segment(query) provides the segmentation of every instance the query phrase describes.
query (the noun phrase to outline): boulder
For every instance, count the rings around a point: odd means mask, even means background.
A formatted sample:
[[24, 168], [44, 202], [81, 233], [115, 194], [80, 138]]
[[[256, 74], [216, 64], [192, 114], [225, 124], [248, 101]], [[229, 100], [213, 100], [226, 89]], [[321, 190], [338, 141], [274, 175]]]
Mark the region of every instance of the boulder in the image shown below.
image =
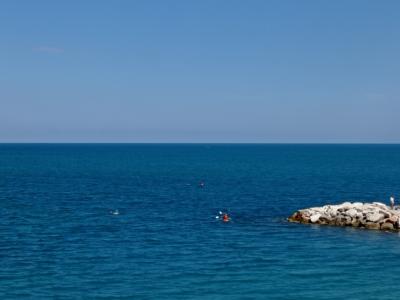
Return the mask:
[[337, 211], [336, 207], [335, 209], [331, 209], [329, 212], [330, 216], [332, 217], [336, 217], [338, 212]]
[[373, 202], [372, 205], [385, 209], [388, 209], [388, 207], [384, 204], [380, 202]]
[[389, 218], [385, 219], [385, 222], [390, 222], [388, 223], [396, 224], [398, 222], [399, 218], [398, 216], [394, 215], [390, 216]]
[[329, 216], [325, 214], [324, 214], [320, 216], [319, 221], [320, 224], [328, 224], [331, 222], [332, 218]]
[[355, 218], [360, 219], [364, 218], [363, 217], [363, 213], [361, 212], [357, 212], [356, 216], [355, 217]]
[[295, 212], [293, 215], [288, 218], [289, 221], [294, 222], [300, 222], [302, 220], [302, 216], [300, 212]]
[[311, 214], [318, 213], [322, 213], [324, 212], [324, 208], [322, 207], [315, 207], [308, 209], [313, 213]]
[[347, 222], [346, 218], [342, 217], [340, 217], [336, 219], [336, 221], [335, 225], [340, 226], [346, 226], [346, 222]]
[[360, 218], [359, 220], [361, 224], [361, 225], [365, 226], [366, 222], [367, 224], [367, 219], [364, 217]]
[[313, 223], [316, 223], [319, 219], [321, 216], [321, 214], [319, 213], [317, 213], [315, 214], [310, 217], [310, 221]]
[[358, 213], [356, 209], [352, 208], [347, 211], [347, 215], [352, 218], [355, 218], [357, 214]]
[[365, 225], [365, 226], [367, 229], [378, 230], [380, 229], [380, 224], [378, 223], [371, 222], [367, 222]]
[[384, 215], [379, 213], [380, 212], [373, 212], [375, 213], [368, 214], [366, 218], [367, 220], [368, 221], [373, 222], [375, 223], [380, 221], [380, 220], [384, 219], [385, 216]]
[[391, 215], [391, 213], [387, 211], [383, 210], [379, 210], [379, 213], [384, 215], [384, 218], [389, 218]]
[[386, 222], [382, 224], [380, 228], [382, 230], [394, 230], [394, 227], [392, 223], [386, 223]]
[[352, 218], [348, 216], [346, 216], [345, 219], [345, 225], [351, 225], [352, 223]]
[[309, 210], [300, 210], [299, 213], [302, 213], [300, 214], [304, 217], [310, 217], [311, 214]]
[[346, 209], [350, 209], [352, 207], [352, 203], [350, 202], [345, 202], [340, 205], [340, 206]]

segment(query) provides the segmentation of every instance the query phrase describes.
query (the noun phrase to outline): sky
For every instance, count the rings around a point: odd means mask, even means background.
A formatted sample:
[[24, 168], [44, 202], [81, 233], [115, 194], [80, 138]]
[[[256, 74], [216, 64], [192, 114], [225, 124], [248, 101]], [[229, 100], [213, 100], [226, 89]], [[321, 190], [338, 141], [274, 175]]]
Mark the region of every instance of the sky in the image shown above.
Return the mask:
[[400, 1], [336, 0], [316, 0], [238, 1], [234, 0], [168, 1], [139, 0], [91, 1], [0, 0], [0, 142], [157, 142], [286, 143], [400, 143]]

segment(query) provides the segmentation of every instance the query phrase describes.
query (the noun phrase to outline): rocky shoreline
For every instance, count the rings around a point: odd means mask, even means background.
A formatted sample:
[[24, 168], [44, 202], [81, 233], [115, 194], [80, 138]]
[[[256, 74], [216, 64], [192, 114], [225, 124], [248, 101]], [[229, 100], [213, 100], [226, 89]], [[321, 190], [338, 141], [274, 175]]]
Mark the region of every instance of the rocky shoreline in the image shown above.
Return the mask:
[[382, 203], [378, 202], [369, 203], [353, 202], [346, 202], [338, 205], [328, 205], [299, 210], [289, 217], [287, 221], [300, 223], [339, 226], [348, 226], [377, 230], [394, 231], [400, 231], [400, 211], [396, 208], [393, 209]]

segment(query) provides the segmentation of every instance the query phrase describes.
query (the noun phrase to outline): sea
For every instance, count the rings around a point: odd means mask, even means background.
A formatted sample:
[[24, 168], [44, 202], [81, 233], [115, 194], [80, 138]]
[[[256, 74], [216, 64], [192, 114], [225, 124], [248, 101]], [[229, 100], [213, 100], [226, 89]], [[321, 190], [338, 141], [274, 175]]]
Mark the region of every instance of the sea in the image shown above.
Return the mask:
[[[392, 194], [400, 201], [400, 145], [334, 144], [0, 144], [0, 299], [275, 299], [398, 299], [400, 295], [400, 234], [342, 227], [295, 224], [287, 222], [287, 217], [298, 209], [352, 201], [388, 203]], [[231, 222], [220, 222], [220, 212], [230, 214]]]

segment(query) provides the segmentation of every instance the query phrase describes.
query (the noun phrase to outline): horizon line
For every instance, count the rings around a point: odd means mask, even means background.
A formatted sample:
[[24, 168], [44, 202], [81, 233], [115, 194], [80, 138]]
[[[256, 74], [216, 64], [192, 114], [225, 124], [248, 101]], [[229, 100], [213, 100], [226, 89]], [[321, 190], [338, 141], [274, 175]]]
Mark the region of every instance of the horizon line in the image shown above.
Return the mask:
[[96, 142], [61, 142], [63, 141], [51, 142], [42, 141], [34, 142], [25, 142], [21, 141], [13, 142], [1, 142], [0, 140], [0, 145], [13, 144], [89, 144], [133, 144], [131, 145], [138, 144], [175, 144], [200, 144], [198, 145], [204, 144], [227, 145], [252, 145], [250, 144], [257, 145], [400, 145], [400, 142], [100, 142], [102, 141]]

